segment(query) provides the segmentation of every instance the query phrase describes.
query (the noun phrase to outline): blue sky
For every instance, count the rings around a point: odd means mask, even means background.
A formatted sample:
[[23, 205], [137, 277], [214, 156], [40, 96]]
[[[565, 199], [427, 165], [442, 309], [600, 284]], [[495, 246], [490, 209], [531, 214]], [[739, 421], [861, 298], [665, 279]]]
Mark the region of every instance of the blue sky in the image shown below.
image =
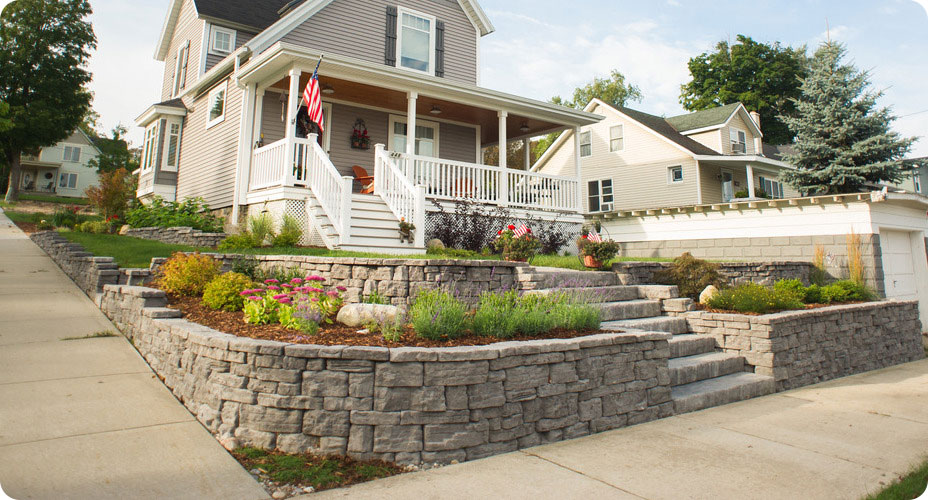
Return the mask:
[[[539, 99], [569, 95], [575, 87], [617, 69], [642, 90], [645, 99], [631, 106], [656, 114], [680, 114], [679, 87], [689, 79], [686, 60], [712, 48], [718, 41], [746, 34], [759, 41], [808, 46], [811, 51], [826, 37], [826, 18], [832, 38], [847, 44], [849, 60], [860, 68], [870, 70], [873, 86], [886, 92], [880, 104], [890, 106], [899, 118], [894, 128], [906, 136], [928, 136], [928, 0], [895, 0], [859, 1], [811, 0], [797, 1], [663, 0], [641, 1], [576, 0], [567, 8], [562, 0], [483, 0], [481, 4], [498, 30], [481, 40], [481, 86]], [[134, 117], [159, 98], [163, 65], [152, 58], [167, 6], [168, 0], [90, 0], [96, 12], [92, 18], [100, 45], [90, 64], [94, 75], [95, 106], [107, 128], [119, 123], [132, 125]], [[916, 143], [910, 156], [928, 156], [928, 137]], [[138, 145], [142, 130], [131, 127], [130, 138]]]

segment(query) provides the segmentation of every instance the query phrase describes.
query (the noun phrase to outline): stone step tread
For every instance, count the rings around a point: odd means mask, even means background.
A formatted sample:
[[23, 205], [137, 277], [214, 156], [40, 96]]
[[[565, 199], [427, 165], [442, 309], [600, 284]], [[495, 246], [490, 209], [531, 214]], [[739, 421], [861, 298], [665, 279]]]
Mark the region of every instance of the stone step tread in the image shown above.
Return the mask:
[[597, 303], [631, 300], [639, 299], [637, 287], [632, 286], [612, 285], [614, 286], [590, 287], [572, 287], [568, 286], [530, 290], [525, 293], [530, 294], [537, 294], [564, 293], [585, 298]]
[[676, 334], [669, 340], [669, 344], [671, 352], [671, 358], [676, 358], [698, 354], [714, 352], [716, 348], [716, 342], [714, 338], [710, 336], [685, 333], [683, 334]]
[[669, 366], [671, 369], [710, 363], [714, 363], [743, 358], [743, 357], [737, 354], [724, 352], [718, 351], [720, 352], [708, 352], [684, 357], [674, 358], [669, 361]]
[[670, 359], [668, 363], [672, 386], [678, 386], [735, 373], [743, 372], [745, 363], [743, 356], [722, 352], [710, 352], [708, 353], [698, 354]]
[[658, 331], [676, 334], [688, 332], [688, 326], [685, 319], [665, 316], [656, 316], [641, 318], [609, 321], [602, 324], [603, 329], [639, 330], [648, 331]]
[[602, 320], [607, 321], [643, 318], [661, 316], [661, 308], [660, 301], [647, 299], [633, 299], [635, 300], [618, 301], [614, 302], [600, 303], [599, 306], [602, 312]]
[[695, 382], [671, 388], [671, 394], [675, 413], [680, 414], [735, 402], [774, 393], [775, 389], [775, 380], [771, 377], [758, 375], [753, 373], [743, 372]]

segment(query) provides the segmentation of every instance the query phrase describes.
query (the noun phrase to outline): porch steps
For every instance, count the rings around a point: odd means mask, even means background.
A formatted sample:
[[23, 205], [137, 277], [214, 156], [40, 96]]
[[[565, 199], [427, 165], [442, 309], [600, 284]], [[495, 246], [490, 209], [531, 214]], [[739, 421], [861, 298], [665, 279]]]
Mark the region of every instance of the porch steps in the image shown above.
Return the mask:
[[334, 227], [321, 209], [315, 198], [311, 197], [307, 205], [310, 216], [314, 218], [322, 237], [326, 240], [326, 247], [349, 251], [405, 255], [423, 253], [425, 248], [416, 247], [411, 243], [400, 243], [398, 228], [399, 223], [394, 214], [380, 197], [371, 195], [353, 194], [351, 204], [351, 229], [349, 243], [345, 245], [337, 244], [338, 238]]

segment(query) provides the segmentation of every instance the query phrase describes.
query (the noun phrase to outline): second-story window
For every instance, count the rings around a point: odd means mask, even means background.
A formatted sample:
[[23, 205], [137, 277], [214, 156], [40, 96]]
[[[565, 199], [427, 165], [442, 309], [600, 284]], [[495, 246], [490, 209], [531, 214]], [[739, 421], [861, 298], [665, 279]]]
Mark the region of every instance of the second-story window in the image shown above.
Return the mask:
[[730, 137], [731, 147], [732, 153], [738, 154], [738, 153], [742, 154], [746, 152], [746, 132], [736, 129], [732, 128], [730, 130]]
[[74, 146], [64, 146], [63, 161], [72, 162], [80, 162], [80, 155], [81, 151], [80, 147]]
[[223, 83], [210, 91], [207, 101], [208, 111], [207, 124], [207, 128], [210, 128], [215, 125], [222, 122], [224, 118], [226, 97], [227, 83]]
[[211, 54], [222, 55], [228, 55], [233, 51], [235, 44], [235, 31], [233, 30], [212, 26], [211, 31], [210, 46], [209, 46]]
[[434, 74], [435, 30], [435, 18], [399, 7], [398, 11], [397, 44], [397, 66], [430, 74]]
[[185, 87], [186, 83], [186, 77], [188, 64], [189, 46], [189, 41], [188, 41], [180, 47], [177, 53], [175, 64], [175, 71], [173, 91], [173, 96], [177, 96]]
[[610, 151], [615, 152], [624, 150], [624, 126], [620, 124], [621, 125], [612, 126], [610, 129]]
[[592, 155], [592, 145], [591, 134], [590, 130], [585, 132], [581, 132], [580, 137], [580, 157], [588, 157]]
[[913, 177], [914, 189], [916, 193], [922, 193], [921, 186], [921, 182], [920, 175], [918, 171], [916, 171], [913, 175]]

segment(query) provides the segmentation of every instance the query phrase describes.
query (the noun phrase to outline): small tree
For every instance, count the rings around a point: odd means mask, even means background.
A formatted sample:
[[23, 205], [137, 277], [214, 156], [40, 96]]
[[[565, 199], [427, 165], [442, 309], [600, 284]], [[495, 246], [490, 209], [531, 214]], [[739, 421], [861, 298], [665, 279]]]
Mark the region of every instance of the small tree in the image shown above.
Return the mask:
[[88, 188], [85, 193], [94, 207], [106, 218], [113, 216], [124, 217], [130, 201], [134, 199], [136, 180], [127, 170], [120, 168], [110, 172], [103, 172], [99, 174], [99, 185]]
[[889, 129], [894, 118], [888, 108], [876, 108], [876, 101], [883, 95], [882, 91], [869, 91], [869, 74], [849, 64], [841, 64], [846, 51], [842, 44], [828, 41], [817, 50], [812, 60], [809, 76], [802, 80], [801, 96], [794, 100], [798, 116], [780, 116], [796, 136], [795, 153], [784, 155], [784, 161], [796, 166], [797, 170], [785, 170], [781, 175], [782, 179], [804, 194], [834, 194], [862, 191], [867, 183], [900, 182], [907, 173], [903, 166], [902, 158], [910, 149], [915, 138], [900, 138], [899, 134]]
[[16, 200], [20, 179], [20, 157], [23, 151], [34, 151], [54, 144], [68, 137], [78, 126], [87, 114], [92, 96], [86, 86], [91, 80], [91, 74], [86, 68], [91, 49], [96, 47], [96, 39], [87, 17], [92, 13], [88, 0], [15, 0], [3, 9], [0, 19], [0, 100], [9, 105], [13, 128], [0, 132], [0, 148], [6, 156], [10, 169], [9, 183], [6, 197], [7, 201]]
[[127, 130], [125, 126], [119, 124], [111, 130], [110, 137], [104, 137], [98, 136], [94, 142], [100, 151], [100, 155], [89, 161], [88, 166], [96, 169], [100, 172], [110, 172], [118, 169], [123, 168], [131, 172], [137, 168], [138, 164], [133, 157], [125, 137]]

